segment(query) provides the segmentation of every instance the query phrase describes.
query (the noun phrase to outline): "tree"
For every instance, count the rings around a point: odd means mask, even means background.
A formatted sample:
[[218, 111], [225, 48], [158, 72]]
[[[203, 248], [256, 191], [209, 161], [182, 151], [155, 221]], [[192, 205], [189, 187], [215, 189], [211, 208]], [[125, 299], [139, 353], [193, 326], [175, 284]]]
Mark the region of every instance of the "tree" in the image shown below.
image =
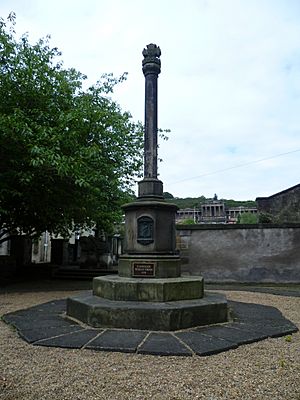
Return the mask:
[[258, 222], [258, 218], [256, 214], [253, 214], [249, 212], [245, 212], [247, 213], [242, 213], [238, 215], [237, 223], [240, 224], [255, 224]]
[[222, 199], [227, 207], [231, 208], [232, 207], [253, 207], [255, 208], [257, 206], [255, 201], [252, 200], [240, 201], [235, 200], [231, 199]]
[[174, 196], [172, 194], [168, 192], [164, 192], [163, 195], [164, 199], [174, 199]]
[[179, 222], [179, 224], [186, 225], [194, 225], [195, 223], [195, 221], [193, 219], [189, 218], [187, 219], [185, 219]]
[[261, 223], [274, 223], [274, 216], [272, 214], [265, 212], [260, 212], [258, 216], [258, 222]]
[[126, 73], [117, 79], [111, 74], [102, 76], [96, 84], [83, 91], [82, 84], [86, 77], [74, 69], [64, 69], [60, 58], [61, 54], [56, 48], [49, 48], [49, 37], [31, 45], [26, 34], [18, 40], [14, 31], [15, 17], [12, 13], [7, 23], [0, 18], [0, 181], [1, 185], [0, 202], [0, 228], [2, 232], [11, 234], [20, 233], [35, 236], [46, 230], [52, 233], [67, 235], [71, 230], [93, 226], [96, 222], [99, 228], [109, 230], [121, 217], [121, 204], [127, 201], [134, 179], [139, 175], [142, 162], [141, 156], [143, 129], [140, 123], [133, 123], [130, 113], [121, 111], [120, 106], [109, 97], [115, 85], [126, 78]]

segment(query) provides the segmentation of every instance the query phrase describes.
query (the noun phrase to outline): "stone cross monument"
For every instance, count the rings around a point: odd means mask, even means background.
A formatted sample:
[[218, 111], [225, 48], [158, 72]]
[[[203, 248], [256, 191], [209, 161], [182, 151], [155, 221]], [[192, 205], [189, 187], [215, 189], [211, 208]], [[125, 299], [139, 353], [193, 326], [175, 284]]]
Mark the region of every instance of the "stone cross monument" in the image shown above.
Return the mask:
[[124, 205], [125, 223], [124, 254], [119, 258], [118, 275], [102, 276], [93, 279], [93, 295], [69, 298], [67, 302], [67, 315], [80, 320], [95, 327], [112, 327], [117, 328], [163, 330], [169, 331], [188, 328], [194, 326], [227, 321], [227, 304], [225, 299], [213, 296], [204, 296], [202, 276], [181, 276], [180, 256], [176, 248], [175, 221], [176, 205], [167, 203], [163, 197], [163, 184], [157, 177], [157, 82], [161, 66], [160, 58], [161, 52], [159, 47], [154, 44], [149, 44], [143, 51], [144, 58], [142, 63], [145, 80], [145, 125], [144, 148], [144, 178], [139, 183], [138, 198], [134, 202]]
[[154, 44], [149, 44], [143, 51], [144, 58], [142, 63], [143, 67], [143, 73], [145, 77], [145, 116], [144, 151], [144, 179], [139, 184], [139, 197], [143, 197], [147, 196], [154, 197], [163, 198], [163, 185], [161, 181], [157, 179], [157, 149], [158, 145], [157, 134], [158, 130], [157, 117], [157, 82], [161, 67], [160, 57], [161, 53], [160, 48]]

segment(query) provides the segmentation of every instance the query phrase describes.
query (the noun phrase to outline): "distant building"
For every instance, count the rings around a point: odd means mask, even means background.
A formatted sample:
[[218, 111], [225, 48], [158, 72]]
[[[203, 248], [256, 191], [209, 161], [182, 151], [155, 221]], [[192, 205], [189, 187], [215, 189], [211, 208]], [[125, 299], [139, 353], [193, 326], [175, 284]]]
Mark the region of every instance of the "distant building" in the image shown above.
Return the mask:
[[193, 222], [198, 223], [199, 222], [200, 214], [200, 210], [195, 208], [191, 208], [179, 209], [176, 214], [176, 222], [178, 223], [182, 223], [188, 220], [192, 220]]
[[236, 223], [239, 215], [245, 213], [257, 214], [257, 207], [246, 207], [242, 206], [238, 207], [226, 207], [224, 201], [217, 199], [216, 195], [213, 199], [202, 204], [198, 207], [192, 208], [181, 209], [177, 211], [176, 219], [176, 223], [183, 223], [189, 220], [202, 224], [224, 224], [229, 223], [233, 224]]
[[273, 217], [273, 222], [284, 223], [282, 222], [293, 223], [300, 223], [300, 183], [294, 186], [280, 192], [272, 195], [268, 197], [260, 197], [256, 198], [257, 208], [260, 213], [266, 213]]
[[238, 207], [231, 207], [226, 209], [226, 223], [237, 223], [238, 217], [240, 215], [244, 213], [256, 214], [258, 213], [258, 209], [255, 207], [248, 207], [240, 206]]
[[226, 211], [225, 204], [222, 200], [217, 200], [216, 195], [215, 198], [211, 201], [200, 205], [200, 217], [198, 222], [201, 223], [222, 223], [226, 223]]

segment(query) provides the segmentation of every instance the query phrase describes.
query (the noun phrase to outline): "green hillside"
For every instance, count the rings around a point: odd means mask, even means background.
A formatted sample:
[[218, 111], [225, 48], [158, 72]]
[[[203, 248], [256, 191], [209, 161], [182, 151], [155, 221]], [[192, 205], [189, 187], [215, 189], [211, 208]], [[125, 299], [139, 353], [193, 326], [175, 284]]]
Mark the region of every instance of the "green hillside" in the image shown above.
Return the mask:
[[[189, 208], [199, 207], [201, 204], [212, 201], [213, 199], [202, 196], [194, 198], [190, 197], [184, 198], [170, 197], [173, 196], [169, 193], [164, 193], [164, 195], [165, 199], [169, 202], [177, 205], [180, 209]], [[242, 206], [247, 207], [256, 207], [256, 202], [252, 200], [243, 200], [223, 199], [219, 199], [224, 202], [227, 207], [238, 207]]]

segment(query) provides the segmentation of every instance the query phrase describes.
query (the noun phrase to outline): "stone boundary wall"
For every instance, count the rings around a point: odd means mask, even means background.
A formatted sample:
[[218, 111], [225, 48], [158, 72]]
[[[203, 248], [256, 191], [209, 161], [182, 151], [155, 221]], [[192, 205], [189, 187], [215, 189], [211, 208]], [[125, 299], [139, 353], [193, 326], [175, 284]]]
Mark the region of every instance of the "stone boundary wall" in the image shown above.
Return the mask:
[[300, 283], [300, 224], [258, 224], [244, 225], [177, 225], [177, 247], [180, 251], [182, 258], [182, 274], [187, 275], [202, 275], [206, 282], [273, 283]]

